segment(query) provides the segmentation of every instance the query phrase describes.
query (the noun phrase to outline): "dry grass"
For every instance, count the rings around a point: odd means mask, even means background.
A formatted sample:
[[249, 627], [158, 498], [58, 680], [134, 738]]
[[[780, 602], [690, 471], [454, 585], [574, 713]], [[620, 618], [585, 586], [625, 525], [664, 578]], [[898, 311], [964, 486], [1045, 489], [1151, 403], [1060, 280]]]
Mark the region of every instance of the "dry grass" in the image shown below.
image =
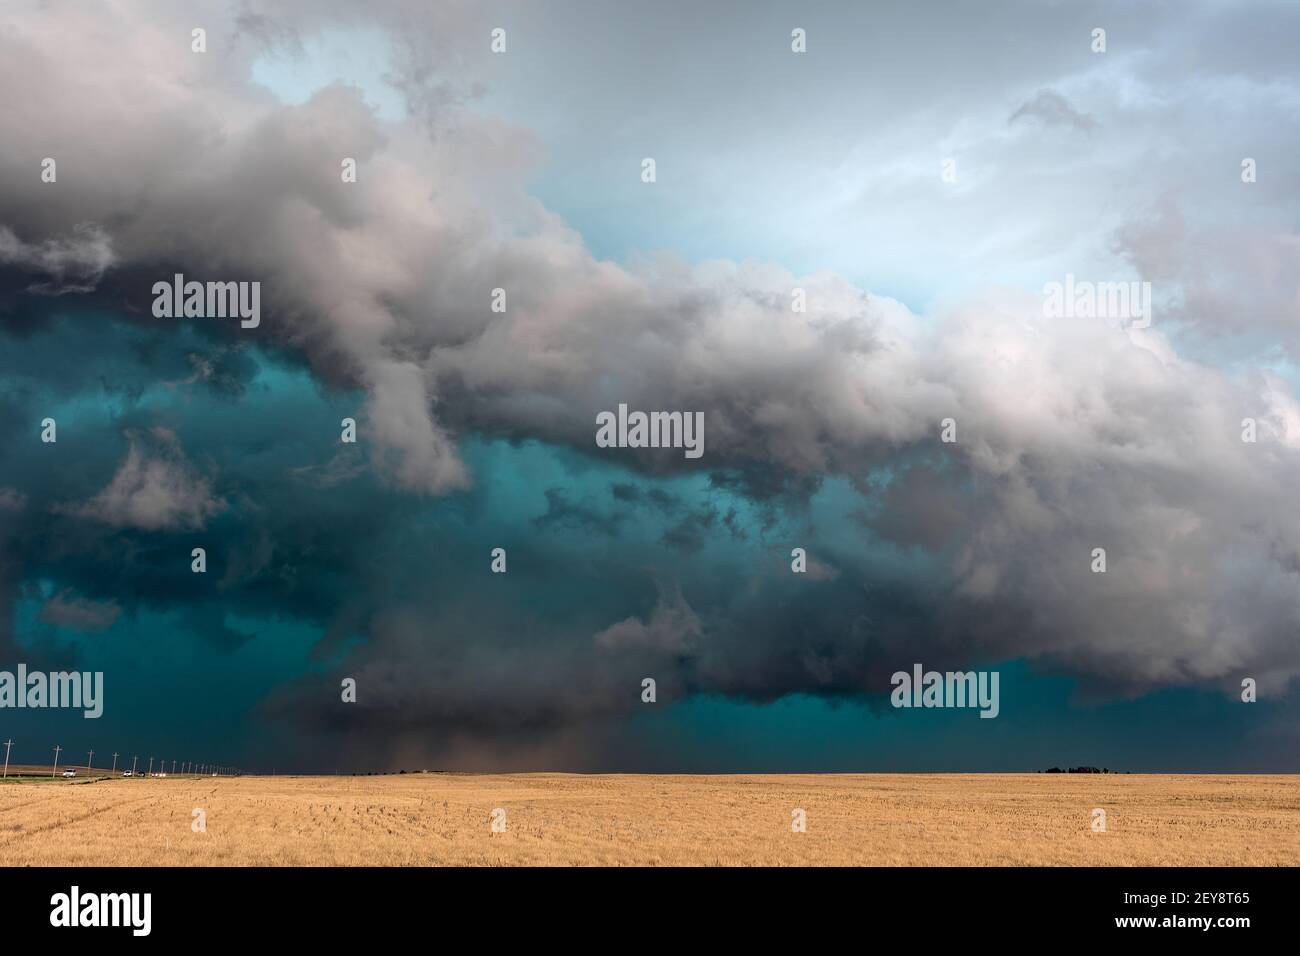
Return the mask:
[[[285, 777], [24, 783], [0, 786], [0, 865], [409, 865], [758, 864], [1009, 865], [1293, 865], [1300, 861], [1300, 778], [1288, 776], [1020, 775], [854, 775], [698, 776], [525, 774], [517, 775], [416, 774], [379, 777]], [[489, 817], [496, 806], [507, 811], [507, 832], [491, 833]], [[1106, 809], [1107, 833], [1091, 833], [1091, 810]], [[207, 833], [191, 833], [192, 809], [206, 810]], [[791, 832], [791, 809], [807, 812], [807, 833]]]

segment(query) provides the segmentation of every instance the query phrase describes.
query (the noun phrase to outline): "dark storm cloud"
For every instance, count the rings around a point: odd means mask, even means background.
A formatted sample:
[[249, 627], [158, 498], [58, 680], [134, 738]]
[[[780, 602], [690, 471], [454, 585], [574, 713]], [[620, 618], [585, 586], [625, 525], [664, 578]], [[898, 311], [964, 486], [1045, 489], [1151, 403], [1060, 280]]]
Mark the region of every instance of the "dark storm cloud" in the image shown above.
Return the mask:
[[632, 482], [615, 482], [610, 485], [610, 493], [616, 501], [634, 505], [647, 505], [666, 513], [677, 511], [682, 505], [681, 499], [677, 496], [656, 487], [644, 489]]
[[545, 493], [547, 504], [547, 511], [533, 520], [538, 529], [560, 528], [616, 536], [619, 532], [619, 525], [622, 519], [620, 515], [603, 513], [595, 508], [582, 503], [570, 501], [563, 488], [548, 488]]
[[99, 226], [88, 223], [77, 224], [70, 236], [50, 238], [38, 244], [26, 244], [9, 229], [0, 227], [0, 265], [38, 274], [44, 279], [29, 286], [28, 291], [41, 294], [57, 295], [93, 291], [103, 274], [115, 263], [110, 238]]
[[882, 537], [905, 547], [920, 547], [930, 551], [938, 550], [961, 533], [971, 520], [968, 510], [971, 497], [934, 470], [919, 466], [908, 469], [891, 481], [879, 500], [879, 509], [876, 515], [865, 517], [865, 524]]
[[691, 553], [702, 549], [713, 533], [719, 521], [719, 514], [715, 509], [707, 508], [694, 511], [684, 516], [665, 531], [661, 541], [682, 552]]
[[[328, 495], [329, 487], [306, 479], [286, 481], [296, 468], [326, 468], [331, 447], [313, 441], [303, 427], [303, 406], [259, 387], [248, 393], [251, 357], [176, 331], [149, 330], [103, 315], [45, 316], [40, 328], [22, 339], [7, 335], [0, 365], [0, 401], [5, 402], [0, 469], [10, 484], [0, 487], [0, 528], [7, 599], [23, 579], [49, 577], [77, 597], [55, 596], [41, 612], [47, 624], [73, 624], [71, 612], [112, 605], [128, 618], [144, 608], [183, 610], [187, 632], [225, 647], [238, 646], [247, 636], [221, 622], [227, 613], [287, 614], [319, 622], [324, 630], [339, 609], [339, 581], [368, 579], [364, 550], [402, 508], [382, 495]], [[207, 578], [190, 572], [190, 550], [203, 545], [210, 555]], [[58, 416], [58, 443], [41, 443], [39, 421], [51, 413]], [[321, 406], [322, 427], [337, 440], [336, 413]], [[100, 402], [119, 411], [104, 416], [93, 411]], [[224, 374], [195, 374], [203, 368], [228, 369]], [[225, 378], [244, 380], [233, 392]]]
[[[524, 188], [543, 148], [534, 133], [471, 108], [484, 67], [451, 37], [485, 38], [493, 21], [476, 5], [381, 7], [377, 21], [400, 36], [393, 78], [413, 109], [412, 122], [384, 122], [356, 89], [336, 85], [289, 106], [249, 79], [255, 57], [320, 26], [353, 23], [351, 5], [274, 4], [254, 17], [216, 4], [133, 17], [109, 9], [18, 4], [0, 14], [0, 88], [25, 90], [0, 115], [0, 317], [6, 329], [0, 595], [8, 639], [15, 591], [27, 577], [47, 576], [95, 606], [186, 608], [186, 627], [213, 645], [234, 649], [255, 638], [225, 615], [287, 615], [319, 627], [321, 669], [278, 691], [265, 714], [309, 729], [394, 735], [403, 747], [430, 733], [505, 736], [628, 714], [649, 672], [672, 695], [719, 693], [762, 702], [800, 691], [832, 696], [883, 692], [891, 671], [920, 658], [954, 663], [1022, 656], [1120, 690], [1219, 684], [1248, 673], [1276, 692], [1300, 673], [1294, 646], [1300, 521], [1291, 505], [1300, 454], [1300, 408], [1287, 381], [1251, 364], [1226, 371], [1182, 355], [1160, 319], [1147, 331], [1092, 321], [1045, 320], [1039, 295], [1001, 289], [920, 315], [826, 270], [803, 275], [763, 261], [603, 260]], [[1145, 275], [1172, 284], [1178, 322], [1214, 335], [1255, 334], [1294, 349], [1295, 227], [1258, 231], [1225, 250], [1214, 223], [1215, 202], [1193, 223], [1176, 202], [1119, 230], [1118, 247]], [[1032, 146], [1030, 118], [1125, 137], [1147, 118], [1124, 113], [1117, 124], [1075, 93], [1093, 67], [1084, 46], [1070, 56], [1076, 87], [1047, 87], [1059, 21], [1016, 4], [986, 14], [950, 7], [978, 33], [945, 29], [927, 54], [945, 65], [984, 51], [974, 88], [995, 100], [988, 128], [1009, 157]], [[540, 489], [543, 502], [510, 530], [497, 526], [462, 443], [469, 436], [529, 439], [594, 457], [595, 415], [618, 405], [705, 413], [704, 459], [626, 450], [603, 456], [637, 475]], [[152, 319], [149, 289], [177, 270], [197, 279], [262, 281], [264, 322], [246, 334], [233, 323]], [[810, 502], [840, 478], [869, 500], [861, 543], [815, 547], [806, 580], [788, 573], [789, 537], [811, 524]], [[328, 390], [320, 408], [259, 384], [245, 341], [288, 366], [302, 362]], [[123, 403], [100, 422], [71, 412], [57, 447], [35, 449], [35, 425], [51, 406], [78, 397]], [[923, 70], [918, 84], [890, 84], [911, 110], [933, 99], [958, 116], [973, 89]], [[338, 449], [338, 396], [355, 396], [364, 452]], [[1039, 57], [1027, 66], [978, 46], [1014, 26]], [[1131, 66], [1135, 77], [1190, 54], [1181, 33]], [[642, 486], [701, 473], [719, 502]], [[486, 547], [513, 531], [509, 577], [486, 574]], [[926, 575], [891, 574], [889, 546], [924, 552]], [[196, 539], [214, 556], [207, 580], [190, 574], [186, 557]], [[718, 565], [705, 545], [720, 536], [746, 549]], [[341, 677], [359, 679], [357, 711], [337, 705]], [[189, 28], [206, 20], [210, 53], [189, 53]], [[39, 160], [59, 158], [58, 183], [40, 182]], [[1240, 49], [1217, 52], [1225, 72], [1251, 59]], [[340, 183], [341, 157], [359, 161], [358, 183]], [[1092, 548], [1108, 549], [1108, 574], [1090, 573]], [[1258, 419], [1261, 442], [1240, 441], [1245, 417]], [[955, 419], [958, 442], [940, 445], [940, 422]], [[904, 7], [889, 6], [882, 24], [912, 23]], [[57, 291], [63, 321], [36, 306]], [[1110, 6], [1113, 37], [1134, 21]], [[1294, 71], [1265, 69], [1294, 95]], [[1266, 137], [1265, 115], [1235, 119]], [[489, 309], [496, 287], [508, 292], [507, 312]], [[1202, 7], [1192, 37], [1221, 15]], [[807, 292], [807, 313], [791, 311], [793, 289]], [[648, 541], [632, 533], [645, 520], [659, 523]], [[171, 402], [142, 401], [161, 382]]]

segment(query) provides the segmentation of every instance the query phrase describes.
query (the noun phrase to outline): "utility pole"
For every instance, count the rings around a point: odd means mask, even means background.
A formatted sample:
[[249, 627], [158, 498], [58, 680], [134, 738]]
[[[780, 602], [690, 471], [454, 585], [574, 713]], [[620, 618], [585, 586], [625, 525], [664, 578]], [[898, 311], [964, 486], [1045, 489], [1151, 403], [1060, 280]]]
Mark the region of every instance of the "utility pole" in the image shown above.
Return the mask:
[[177, 761], [174, 759], [172, 763], [172, 774], [174, 775], [176, 772]]
[[90, 750], [88, 753], [88, 758], [87, 771], [88, 775], [92, 767], [93, 761], [94, 751]]
[[111, 774], [115, 775], [116, 760], [119, 754], [115, 752], [112, 756], [113, 758], [113, 762], [112, 767]]
[[52, 774], [52, 778], [57, 775], [57, 763], [59, 754], [61, 750], [61, 746], [57, 746], [54, 749], [54, 753], [55, 757], [54, 762], [54, 766]]
[[9, 739], [4, 742], [6, 747], [6, 752], [3, 777], [7, 778], [7, 770], [9, 763], [9, 754], [13, 743], [11, 739]]
[[133, 756], [132, 771], [132, 776], [135, 777], [136, 775], [136, 769], [138, 758], [138, 756]]
[[149, 767], [147, 774], [147, 776], [152, 777], [152, 769], [153, 763], [155, 758], [151, 756], [150, 758]]

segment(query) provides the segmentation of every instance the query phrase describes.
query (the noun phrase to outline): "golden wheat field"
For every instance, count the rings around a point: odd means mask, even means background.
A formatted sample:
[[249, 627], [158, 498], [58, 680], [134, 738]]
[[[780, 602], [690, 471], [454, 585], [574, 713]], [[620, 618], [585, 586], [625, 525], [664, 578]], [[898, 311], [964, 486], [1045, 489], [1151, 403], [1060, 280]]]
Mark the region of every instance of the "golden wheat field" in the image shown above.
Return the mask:
[[[832, 865], [1294, 865], [1300, 862], [1300, 776], [1016, 775], [779, 775], [725, 776], [522, 774], [411, 774], [349, 777], [259, 777], [27, 782], [0, 786], [0, 865]], [[1106, 832], [1092, 832], [1093, 808], [1106, 810]], [[806, 832], [792, 831], [793, 810], [806, 811]], [[206, 832], [193, 832], [194, 809], [204, 810]], [[504, 810], [505, 832], [492, 832], [496, 809]]]

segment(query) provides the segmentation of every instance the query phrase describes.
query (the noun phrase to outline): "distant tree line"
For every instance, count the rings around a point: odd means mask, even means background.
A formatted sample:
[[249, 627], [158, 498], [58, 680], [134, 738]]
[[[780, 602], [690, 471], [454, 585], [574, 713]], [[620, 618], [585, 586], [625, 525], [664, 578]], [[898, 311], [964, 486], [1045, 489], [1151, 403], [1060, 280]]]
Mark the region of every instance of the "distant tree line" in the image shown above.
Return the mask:
[[1086, 767], [1077, 767], [1066, 769], [1053, 766], [1047, 770], [1040, 772], [1053, 773], [1113, 773], [1108, 768]]

